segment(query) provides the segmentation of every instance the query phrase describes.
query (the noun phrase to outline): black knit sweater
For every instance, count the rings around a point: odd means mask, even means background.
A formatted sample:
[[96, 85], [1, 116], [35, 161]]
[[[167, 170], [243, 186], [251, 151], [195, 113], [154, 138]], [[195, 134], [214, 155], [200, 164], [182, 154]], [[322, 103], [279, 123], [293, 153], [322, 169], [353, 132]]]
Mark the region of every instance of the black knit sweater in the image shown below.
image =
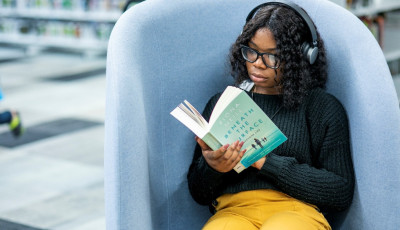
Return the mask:
[[[282, 108], [273, 119], [274, 122], [289, 139], [283, 144], [267, 155], [265, 163], [261, 170], [251, 167], [238, 174], [233, 170], [227, 173], [220, 173], [211, 168], [206, 162], [198, 145], [195, 150], [193, 160], [188, 173], [188, 179], [189, 189], [195, 201], [203, 205], [210, 205], [214, 199], [223, 194], [258, 189], [273, 189], [287, 194], [295, 198], [315, 205], [324, 211], [343, 210], [351, 204], [354, 187], [354, 175], [350, 150], [348, 124], [346, 113], [339, 101], [333, 96], [318, 88], [313, 90], [296, 110]], [[253, 99], [268, 116], [272, 116], [282, 104], [282, 97], [275, 95], [254, 94]], [[211, 98], [205, 108], [203, 115], [208, 120], [215, 105], [221, 94], [217, 94]]]

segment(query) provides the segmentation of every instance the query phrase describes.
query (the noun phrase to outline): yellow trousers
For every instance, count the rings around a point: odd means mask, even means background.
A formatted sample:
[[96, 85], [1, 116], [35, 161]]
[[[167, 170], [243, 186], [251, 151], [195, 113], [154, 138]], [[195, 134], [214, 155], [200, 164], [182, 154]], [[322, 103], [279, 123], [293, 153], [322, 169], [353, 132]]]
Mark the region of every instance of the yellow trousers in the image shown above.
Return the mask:
[[218, 203], [216, 207], [216, 212], [208, 221], [203, 228], [203, 230], [259, 230], [319, 230], [326, 229], [331, 230], [331, 227], [323, 215], [316, 209], [317, 207], [298, 200], [278, 191], [270, 190], [255, 190], [251, 191], [246, 191], [235, 194], [226, 194], [217, 198]]

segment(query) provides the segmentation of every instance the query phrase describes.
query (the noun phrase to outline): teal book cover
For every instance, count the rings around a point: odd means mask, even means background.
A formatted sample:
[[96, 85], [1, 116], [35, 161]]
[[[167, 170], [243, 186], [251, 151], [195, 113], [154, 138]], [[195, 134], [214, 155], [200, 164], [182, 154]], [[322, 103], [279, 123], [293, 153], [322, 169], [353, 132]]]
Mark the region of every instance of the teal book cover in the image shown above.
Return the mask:
[[234, 98], [226, 107], [220, 115], [215, 120], [211, 127], [210, 132], [222, 145], [226, 144], [230, 144], [237, 140], [245, 142], [242, 149], [248, 149], [238, 165], [234, 169], [239, 173], [269, 153], [274, 149], [287, 140], [287, 138], [273, 122], [249, 96], [244, 90], [239, 95]]

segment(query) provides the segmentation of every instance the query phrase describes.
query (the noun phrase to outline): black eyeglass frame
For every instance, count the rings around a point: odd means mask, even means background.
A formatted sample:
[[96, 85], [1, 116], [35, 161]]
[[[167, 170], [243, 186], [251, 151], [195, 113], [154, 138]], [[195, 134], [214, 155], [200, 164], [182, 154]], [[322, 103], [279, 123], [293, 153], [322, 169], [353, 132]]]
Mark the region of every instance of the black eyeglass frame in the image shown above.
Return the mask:
[[[240, 45], [240, 50], [243, 58], [247, 61], [251, 63], [253, 63], [257, 61], [260, 56], [261, 56], [261, 59], [265, 66], [272, 69], [278, 69], [280, 66], [280, 60], [277, 54], [269, 53], [267, 52], [261, 53], [256, 50], [245, 45]], [[277, 61], [277, 65], [275, 66], [271, 66], [267, 64], [263, 57], [264, 54], [274, 56]], [[248, 60], [244, 54], [243, 49], [249, 49], [255, 52], [257, 55], [256, 59], [253, 61]]]

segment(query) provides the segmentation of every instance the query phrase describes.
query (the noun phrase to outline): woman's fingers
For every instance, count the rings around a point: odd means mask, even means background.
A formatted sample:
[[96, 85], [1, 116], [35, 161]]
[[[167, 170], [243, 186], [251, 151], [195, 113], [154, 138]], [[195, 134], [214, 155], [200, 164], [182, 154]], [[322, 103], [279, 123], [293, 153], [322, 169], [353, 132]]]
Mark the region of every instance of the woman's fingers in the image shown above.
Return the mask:
[[241, 142], [237, 141], [233, 143], [225, 154], [224, 157], [227, 163], [233, 168], [240, 160], [242, 156], [240, 151], [243, 146], [244, 142]]
[[239, 163], [243, 156], [247, 150], [247, 149], [242, 150], [244, 151], [240, 151], [240, 152], [234, 163], [234, 166], [232, 167], [236, 166], [237, 163]]
[[214, 151], [202, 140], [196, 136], [196, 140], [202, 149], [205, 158], [209, 165], [216, 170], [222, 172], [227, 172], [233, 169], [233, 168], [241, 159], [246, 150], [240, 151], [243, 146], [244, 142], [235, 141], [232, 145], [227, 144], [218, 149], [219, 150]]
[[236, 158], [243, 144], [238, 141], [233, 142], [231, 145], [227, 144], [223, 146], [215, 152], [215, 156], [214, 156], [216, 159], [221, 158], [223, 158], [219, 160], [232, 161], [233, 161], [232, 158]]
[[203, 151], [210, 150], [212, 149], [200, 138], [196, 136], [195, 137], [196, 142], [200, 145], [200, 146]]
[[221, 147], [217, 150], [214, 153], [213, 157], [214, 159], [218, 159], [224, 156], [226, 153], [229, 147], [229, 144], [227, 144]]
[[237, 151], [239, 151], [239, 153], [244, 144], [243, 140], [242, 142], [239, 143]]
[[235, 141], [235, 142], [231, 144], [223, 156], [224, 158], [224, 160], [228, 161], [230, 160], [232, 156], [234, 156], [235, 149], [237, 148], [238, 142], [239, 141]]

